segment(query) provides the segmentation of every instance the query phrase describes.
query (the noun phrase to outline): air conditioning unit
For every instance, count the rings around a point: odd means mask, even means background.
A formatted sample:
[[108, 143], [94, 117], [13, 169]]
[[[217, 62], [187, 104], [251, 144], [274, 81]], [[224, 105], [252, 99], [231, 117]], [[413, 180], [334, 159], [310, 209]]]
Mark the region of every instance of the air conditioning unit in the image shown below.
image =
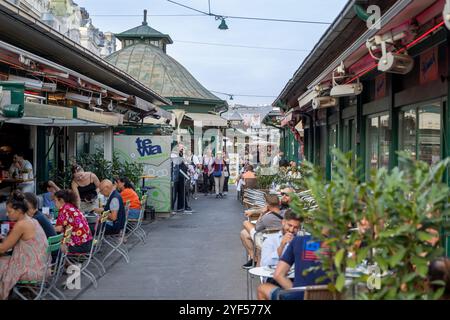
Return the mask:
[[43, 83], [42, 87], [42, 91], [49, 92], [56, 92], [57, 87], [56, 83], [48, 82], [44, 82], [46, 83]]
[[406, 54], [399, 54], [390, 52], [383, 56], [380, 60], [378, 64], [378, 70], [382, 72], [386, 72], [400, 74], [404, 75], [412, 71], [414, 67], [414, 59], [410, 56]]
[[331, 97], [343, 97], [360, 95], [362, 93], [363, 89], [363, 85], [359, 82], [356, 83], [340, 85], [337, 85], [332, 88], [330, 94]]
[[8, 77], [8, 81], [13, 81], [17, 82], [24, 83], [25, 88], [31, 90], [42, 90], [43, 84], [43, 82], [39, 80], [35, 79], [17, 76], [13, 75], [9, 75]]
[[443, 12], [443, 19], [447, 28], [450, 29], [450, 0], [446, 0], [446, 1]]
[[80, 94], [72, 93], [68, 92], [70, 93], [66, 93], [65, 97], [66, 99], [75, 101], [79, 102], [90, 105], [91, 103], [92, 98], [88, 96], [84, 96]]
[[313, 99], [312, 105], [313, 109], [317, 109], [333, 107], [337, 106], [337, 100], [336, 98], [327, 96], [328, 97], [317, 97]]

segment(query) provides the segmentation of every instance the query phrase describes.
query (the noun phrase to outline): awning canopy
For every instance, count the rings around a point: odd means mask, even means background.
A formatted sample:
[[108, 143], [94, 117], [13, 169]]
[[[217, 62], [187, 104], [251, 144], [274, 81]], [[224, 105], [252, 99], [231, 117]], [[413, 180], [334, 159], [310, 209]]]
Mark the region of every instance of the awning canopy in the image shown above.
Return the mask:
[[205, 127], [228, 127], [228, 123], [227, 120], [217, 115], [212, 114], [196, 113], [187, 113], [184, 115], [194, 121], [194, 126]]
[[120, 115], [112, 113], [97, 112], [86, 110], [82, 108], [78, 107], [73, 107], [73, 117], [77, 119], [92, 122], [109, 126], [117, 126], [123, 124], [123, 118], [120, 117]]
[[41, 118], [63, 120], [73, 120], [73, 108], [52, 105], [42, 104], [37, 103], [25, 102], [24, 107], [24, 116], [26, 117]]
[[11, 118], [5, 118], [0, 115], [0, 121], [2, 122], [14, 124], [34, 126], [57, 127], [106, 127], [105, 124], [96, 123], [77, 119], [73, 119], [69, 120], [49, 118], [33, 117]]

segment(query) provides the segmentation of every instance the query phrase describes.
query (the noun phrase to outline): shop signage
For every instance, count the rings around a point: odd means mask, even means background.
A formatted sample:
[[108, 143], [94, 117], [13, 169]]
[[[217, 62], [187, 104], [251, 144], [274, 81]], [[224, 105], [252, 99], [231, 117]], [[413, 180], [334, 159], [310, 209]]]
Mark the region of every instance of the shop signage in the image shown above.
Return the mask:
[[438, 55], [438, 49], [439, 48], [435, 47], [421, 54], [420, 59], [420, 84], [424, 84], [433, 81], [438, 80], [439, 76]]
[[136, 142], [138, 154], [142, 157], [149, 156], [162, 153], [162, 149], [160, 145], [152, 145], [152, 143], [151, 139], [142, 139], [138, 137], [135, 142]]
[[385, 97], [386, 95], [386, 88], [387, 88], [386, 84], [387, 78], [385, 73], [383, 73], [375, 78], [375, 100], [377, 100]]
[[114, 150], [120, 160], [122, 161], [142, 163], [144, 166], [144, 176], [151, 176], [155, 178], [151, 179], [146, 179], [142, 182], [145, 186], [154, 188], [148, 194], [150, 203], [155, 207], [156, 212], [170, 212], [171, 206], [171, 162], [170, 157], [172, 136], [129, 135], [124, 135], [120, 134], [114, 136]]

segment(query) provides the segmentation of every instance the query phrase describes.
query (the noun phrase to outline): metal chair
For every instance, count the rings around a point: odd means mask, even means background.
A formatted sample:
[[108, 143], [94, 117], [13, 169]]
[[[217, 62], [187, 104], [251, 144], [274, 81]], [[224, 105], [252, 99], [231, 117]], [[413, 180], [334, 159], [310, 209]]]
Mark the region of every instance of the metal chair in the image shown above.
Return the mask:
[[143, 195], [142, 199], [141, 200], [141, 208], [139, 216], [137, 219], [128, 219], [128, 223], [126, 225], [126, 233], [125, 238], [128, 239], [133, 235], [137, 237], [142, 243], [143, 244], [145, 244], [146, 240], [147, 234], [143, 228], [142, 229], [142, 224], [145, 210], [147, 201], [147, 195]]
[[[52, 296], [55, 300], [60, 300], [53, 292], [61, 274], [62, 265], [61, 259], [64, 253], [60, 250], [63, 238], [63, 234], [62, 234], [48, 238], [47, 261], [44, 267], [43, 278], [35, 281], [23, 280], [18, 281], [16, 285], [14, 286], [13, 291], [17, 296], [24, 300], [29, 300], [21, 291], [22, 289], [26, 289], [35, 295], [33, 300], [38, 300], [47, 296], [48, 295]], [[58, 252], [57, 258], [53, 260], [52, 257], [54, 252]], [[58, 290], [56, 290], [64, 299], [66, 297]]]
[[110, 211], [104, 211], [100, 216], [99, 226], [97, 230], [94, 235], [93, 244], [94, 248], [91, 263], [99, 269], [100, 269], [100, 274], [102, 275], [106, 274], [106, 269], [104, 266], [103, 262], [98, 258], [97, 257], [99, 254], [104, 240], [106, 227], [106, 222], [107, 222]]
[[[258, 236], [262, 236], [262, 242], [266, 239], [268, 235], [273, 234], [274, 234], [280, 231], [280, 229], [275, 228], [273, 229], [266, 229], [255, 233], [253, 239], [253, 254], [254, 258], [253, 262], [252, 267], [253, 268], [257, 266], [257, 262], [255, 262], [260, 260], [261, 259], [257, 259], [257, 242], [256, 240]], [[246, 270], [247, 272], [247, 299], [249, 300], [253, 300], [253, 276], [248, 272], [251, 268]]]
[[[100, 222], [100, 217], [97, 217], [96, 222], [94, 229], [94, 236], [91, 243], [91, 247], [89, 253], [72, 253], [68, 252], [66, 256], [66, 261], [71, 264], [75, 265], [79, 265], [80, 273], [86, 276], [93, 284], [96, 289], [97, 287], [97, 281], [95, 276], [92, 272], [87, 269], [90, 264], [92, 260], [95, 246], [94, 244], [94, 240], [97, 236], [97, 232]], [[101, 275], [102, 271], [98, 265], [92, 264], [97, 268]]]
[[105, 236], [103, 242], [112, 248], [110, 252], [102, 259], [103, 264], [107, 258], [111, 256], [115, 252], [117, 252], [123, 256], [127, 263], [131, 262], [130, 261], [127, 247], [124, 242], [125, 239], [126, 229], [128, 221], [129, 201], [125, 208], [125, 223], [123, 229], [117, 234]]

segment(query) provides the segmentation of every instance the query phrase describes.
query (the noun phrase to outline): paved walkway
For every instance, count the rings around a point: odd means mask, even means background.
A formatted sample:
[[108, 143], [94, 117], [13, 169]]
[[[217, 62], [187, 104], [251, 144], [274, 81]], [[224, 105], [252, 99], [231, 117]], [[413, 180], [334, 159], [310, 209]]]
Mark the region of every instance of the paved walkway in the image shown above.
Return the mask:
[[231, 191], [226, 199], [217, 199], [213, 196], [198, 195], [198, 200], [193, 200], [191, 205], [195, 212], [191, 215], [184, 215], [178, 214], [167, 219], [162, 219], [146, 226], [149, 233], [146, 245], [138, 244], [129, 252], [131, 261], [128, 265], [123, 258], [109, 268], [107, 274], [99, 280], [97, 289], [91, 287], [77, 297], [79, 299], [198, 299], [202, 300], [217, 299], [246, 299], [246, 274], [240, 267], [245, 261], [243, 250], [240, 240], [239, 234], [242, 224], [242, 207], [236, 199], [236, 193]]

